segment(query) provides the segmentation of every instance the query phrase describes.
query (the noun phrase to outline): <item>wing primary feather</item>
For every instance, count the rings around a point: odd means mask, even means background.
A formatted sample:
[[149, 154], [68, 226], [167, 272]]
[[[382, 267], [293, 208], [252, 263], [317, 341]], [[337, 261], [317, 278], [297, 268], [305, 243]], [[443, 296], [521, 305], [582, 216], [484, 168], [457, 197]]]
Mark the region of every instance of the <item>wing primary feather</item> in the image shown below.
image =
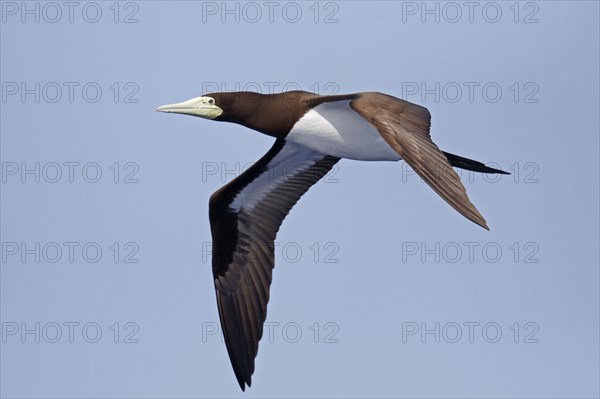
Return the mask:
[[[296, 144], [278, 139], [267, 153], [249, 169], [212, 195], [210, 201], [210, 217], [213, 240], [213, 270], [219, 315], [227, 349], [236, 378], [242, 390], [251, 385], [251, 378], [255, 367], [254, 363], [267, 315], [267, 306], [274, 262], [274, 241], [282, 221], [301, 196], [327, 173], [339, 159], [325, 154], [321, 154]], [[299, 166], [292, 171], [284, 169], [289, 157]], [[235, 201], [237, 205], [234, 209], [231, 204]]]
[[426, 108], [380, 93], [362, 93], [359, 97], [350, 102], [351, 107], [375, 127], [384, 139], [412, 168], [420, 177], [452, 207], [468, 219], [489, 231], [486, 221], [469, 199], [465, 189], [447, 157], [432, 141], [429, 134], [430, 124], [430, 115]]
[[453, 154], [447, 152], [443, 152], [446, 157], [451, 165], [462, 169], [469, 170], [482, 173], [495, 174], [503, 174], [510, 175], [510, 173], [505, 171], [487, 166], [481, 162], [477, 161]]

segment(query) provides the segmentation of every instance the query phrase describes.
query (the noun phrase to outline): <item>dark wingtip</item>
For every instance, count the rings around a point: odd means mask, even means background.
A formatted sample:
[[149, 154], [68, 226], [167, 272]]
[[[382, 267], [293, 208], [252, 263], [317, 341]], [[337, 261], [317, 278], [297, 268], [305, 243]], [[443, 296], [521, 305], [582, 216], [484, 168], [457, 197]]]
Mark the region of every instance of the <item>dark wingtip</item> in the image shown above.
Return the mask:
[[236, 378], [239, 385], [242, 391], [245, 392], [246, 385], [247, 387], [251, 387], [251, 376], [248, 376], [248, 378], [246, 380], [243, 376], [236, 373]]
[[[243, 376], [239, 374], [236, 371], [235, 376], [235, 377], [238, 381], [239, 386], [240, 384], [240, 388], [244, 393], [246, 390], [246, 381]], [[248, 383], [248, 386], [250, 386], [250, 383]]]
[[486, 172], [482, 172], [485, 173], [493, 173], [500, 174], [509, 175], [512, 173], [508, 172], [498, 169], [493, 168], [486, 166], [484, 167], [488, 170], [490, 171]]
[[238, 377], [237, 380], [240, 387], [243, 392], [245, 392], [245, 389], [246, 385], [244, 380], [242, 379], [244, 378]]
[[489, 173], [510, 175], [510, 173], [502, 170], [493, 168], [486, 165], [480, 162], [470, 159], [446, 152], [444, 152], [446, 157], [452, 166], [481, 173]]

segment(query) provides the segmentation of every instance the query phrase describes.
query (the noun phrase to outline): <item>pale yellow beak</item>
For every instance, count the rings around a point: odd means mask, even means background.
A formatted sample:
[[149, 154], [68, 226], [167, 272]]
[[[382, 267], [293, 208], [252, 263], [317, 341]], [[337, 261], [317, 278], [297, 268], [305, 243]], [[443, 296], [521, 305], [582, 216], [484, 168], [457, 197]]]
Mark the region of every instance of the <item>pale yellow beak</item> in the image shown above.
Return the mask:
[[156, 111], [161, 112], [185, 114], [209, 119], [214, 119], [223, 113], [223, 110], [215, 104], [215, 100], [211, 97], [203, 96], [179, 103], [164, 105], [157, 108]]

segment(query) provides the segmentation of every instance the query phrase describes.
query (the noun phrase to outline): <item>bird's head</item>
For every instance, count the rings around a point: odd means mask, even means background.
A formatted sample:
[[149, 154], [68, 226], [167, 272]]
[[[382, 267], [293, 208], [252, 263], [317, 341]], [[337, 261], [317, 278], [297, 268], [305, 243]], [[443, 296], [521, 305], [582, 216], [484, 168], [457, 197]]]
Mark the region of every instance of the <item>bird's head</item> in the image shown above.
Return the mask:
[[310, 108], [309, 101], [313, 100], [319, 96], [312, 93], [298, 91], [294, 91], [275, 94], [264, 94], [253, 92], [243, 91], [241, 92], [226, 92], [206, 94], [183, 102], [161, 106], [155, 111], [189, 115], [217, 121], [236, 123], [274, 137], [284, 137], [290, 130], [295, 122]]
[[160, 106], [155, 110], [160, 112], [175, 113], [200, 117], [213, 120], [233, 122], [239, 122], [240, 119], [248, 118], [255, 112], [262, 95], [258, 93], [250, 92], [231, 92], [227, 93], [212, 93], [203, 95], [183, 102]]

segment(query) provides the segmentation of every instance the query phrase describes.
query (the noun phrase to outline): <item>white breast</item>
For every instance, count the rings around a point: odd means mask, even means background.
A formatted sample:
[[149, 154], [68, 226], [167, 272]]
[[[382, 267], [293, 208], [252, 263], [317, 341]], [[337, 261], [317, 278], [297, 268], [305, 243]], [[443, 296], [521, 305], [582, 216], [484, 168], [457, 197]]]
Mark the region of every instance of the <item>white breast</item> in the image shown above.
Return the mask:
[[374, 161], [396, 161], [402, 158], [387, 144], [375, 128], [349, 106], [350, 100], [324, 103], [307, 112], [293, 127], [286, 139], [292, 141], [319, 152], [337, 157], [357, 160]]

